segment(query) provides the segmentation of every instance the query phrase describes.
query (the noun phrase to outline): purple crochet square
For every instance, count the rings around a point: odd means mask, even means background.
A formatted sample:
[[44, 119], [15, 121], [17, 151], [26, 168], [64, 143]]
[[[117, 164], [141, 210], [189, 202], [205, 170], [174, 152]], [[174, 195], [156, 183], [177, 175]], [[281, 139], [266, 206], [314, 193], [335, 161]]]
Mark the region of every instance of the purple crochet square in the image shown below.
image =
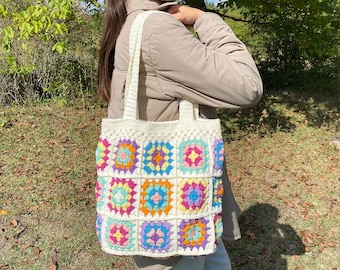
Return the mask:
[[138, 159], [139, 151], [138, 153], [139, 146], [135, 141], [127, 139], [128, 140], [119, 140], [115, 148], [115, 153], [114, 151], [115, 156], [114, 160], [113, 169], [115, 171], [122, 172], [122, 171], [126, 173], [127, 172], [133, 173], [137, 167]]
[[141, 248], [146, 251], [159, 252], [163, 252], [171, 250], [171, 238], [173, 233], [171, 229], [173, 227], [169, 222], [165, 221], [152, 221], [150, 222], [146, 221], [141, 225], [140, 236], [140, 242]]

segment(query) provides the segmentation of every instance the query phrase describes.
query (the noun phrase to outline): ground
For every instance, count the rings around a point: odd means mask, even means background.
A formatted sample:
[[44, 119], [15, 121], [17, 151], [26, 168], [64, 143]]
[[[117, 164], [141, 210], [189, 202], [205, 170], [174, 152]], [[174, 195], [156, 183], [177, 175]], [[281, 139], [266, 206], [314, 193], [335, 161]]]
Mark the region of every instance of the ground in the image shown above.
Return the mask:
[[[240, 224], [243, 238], [239, 241], [226, 243], [234, 269], [339, 269], [340, 261], [340, 152], [335, 143], [340, 136], [339, 96], [335, 92], [333, 96], [307, 93], [293, 93], [269, 92], [259, 105], [251, 109], [220, 112], [226, 144], [228, 171], [235, 196], [243, 211], [240, 217]], [[44, 104], [37, 106], [23, 106], [1, 107], [0, 112], [0, 169], [0, 269], [132, 269], [132, 261], [128, 258], [106, 255], [100, 249], [95, 233], [95, 204], [94, 187], [96, 179], [94, 153], [100, 131], [100, 119], [106, 115], [106, 110], [99, 102], [91, 100], [68, 105]]]

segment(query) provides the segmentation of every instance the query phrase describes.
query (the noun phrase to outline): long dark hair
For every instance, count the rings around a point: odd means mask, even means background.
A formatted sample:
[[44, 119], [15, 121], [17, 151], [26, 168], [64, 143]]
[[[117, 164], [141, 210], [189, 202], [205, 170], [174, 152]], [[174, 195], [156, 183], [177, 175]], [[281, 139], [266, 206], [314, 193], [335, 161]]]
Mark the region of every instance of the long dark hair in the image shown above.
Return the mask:
[[106, 0], [103, 31], [100, 50], [99, 54], [99, 58], [97, 74], [98, 86], [98, 93], [101, 98], [108, 102], [110, 99], [110, 89], [112, 72], [114, 67], [114, 61], [115, 47], [116, 41], [124, 23], [126, 19], [127, 15], [125, 0]]

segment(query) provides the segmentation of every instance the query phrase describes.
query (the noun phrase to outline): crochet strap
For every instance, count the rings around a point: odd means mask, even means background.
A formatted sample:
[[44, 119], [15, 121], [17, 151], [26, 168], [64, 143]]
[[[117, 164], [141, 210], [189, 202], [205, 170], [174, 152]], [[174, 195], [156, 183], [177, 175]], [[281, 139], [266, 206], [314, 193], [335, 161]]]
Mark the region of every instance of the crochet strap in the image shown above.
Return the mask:
[[[142, 13], [137, 16], [133, 23], [130, 31], [129, 44], [129, 51], [130, 61], [126, 80], [125, 91], [124, 113], [123, 116], [124, 119], [135, 119], [139, 118], [137, 108], [139, 76], [139, 69], [141, 53], [141, 44], [143, 28], [144, 23], [146, 19], [149, 15], [161, 11], [151, 10]], [[190, 101], [181, 100], [180, 105], [180, 109], [179, 113], [180, 117], [180, 120], [191, 119], [198, 119], [198, 107], [189, 102]]]
[[191, 120], [198, 119], [199, 117], [199, 109], [197, 104], [193, 105], [191, 102], [182, 99], [180, 102], [179, 115], [179, 119], [182, 120]]

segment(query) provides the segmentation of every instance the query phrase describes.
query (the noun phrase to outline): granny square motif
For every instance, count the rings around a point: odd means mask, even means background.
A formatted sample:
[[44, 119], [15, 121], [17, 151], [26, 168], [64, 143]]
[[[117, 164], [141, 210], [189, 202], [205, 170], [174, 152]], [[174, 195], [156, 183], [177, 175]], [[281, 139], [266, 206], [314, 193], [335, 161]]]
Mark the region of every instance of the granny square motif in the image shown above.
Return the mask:
[[198, 106], [184, 100], [180, 102], [179, 119], [174, 121], [156, 122], [139, 120], [137, 115], [138, 78], [140, 55], [140, 48], [142, 25], [147, 16], [155, 11], [143, 13], [137, 17], [131, 29], [130, 44], [131, 61], [126, 83], [124, 115], [119, 119], [103, 118], [96, 154], [97, 182], [95, 188], [95, 193], [97, 204], [97, 214], [96, 229], [99, 242], [105, 252], [116, 255], [139, 255], [152, 257], [187, 256], [197, 256], [210, 254], [215, 251], [218, 240], [222, 234], [223, 228], [221, 215], [223, 190], [222, 175], [224, 160], [224, 150], [219, 119], [203, 119], [199, 117]]
[[148, 253], [150, 251], [156, 254], [161, 254], [169, 251], [173, 248], [172, 241], [173, 229], [173, 225], [167, 221], [144, 221], [141, 226], [140, 235], [139, 239], [141, 249]]
[[141, 184], [141, 189], [140, 208], [141, 214], [145, 216], [167, 216], [174, 208], [174, 201], [175, 201], [173, 188], [174, 189], [175, 185], [166, 179], [162, 180], [162, 179], [155, 180], [157, 179], [145, 179]]
[[177, 200], [178, 204], [177, 208], [181, 213], [189, 215], [195, 214], [204, 213], [208, 205], [210, 195], [209, 182], [207, 179], [201, 178], [195, 178], [191, 179], [183, 179], [179, 181], [178, 185]]
[[209, 155], [207, 143], [202, 140], [194, 139], [192, 140], [188, 140], [182, 141], [179, 147], [178, 159], [179, 161], [179, 169], [184, 173], [191, 173], [189, 174], [195, 173], [206, 172], [208, 168]]
[[149, 175], [169, 175], [173, 168], [173, 158], [172, 160], [173, 152], [173, 146], [169, 142], [163, 141], [157, 141], [153, 142], [148, 142], [144, 149], [143, 153], [143, 170]]
[[114, 171], [115, 170], [119, 172], [123, 171], [124, 172], [128, 172], [133, 173], [136, 168], [136, 165], [138, 161], [138, 157], [139, 153], [138, 151], [139, 147], [138, 144], [134, 141], [128, 139], [126, 140], [119, 140], [115, 148], [115, 160], [112, 167]]

